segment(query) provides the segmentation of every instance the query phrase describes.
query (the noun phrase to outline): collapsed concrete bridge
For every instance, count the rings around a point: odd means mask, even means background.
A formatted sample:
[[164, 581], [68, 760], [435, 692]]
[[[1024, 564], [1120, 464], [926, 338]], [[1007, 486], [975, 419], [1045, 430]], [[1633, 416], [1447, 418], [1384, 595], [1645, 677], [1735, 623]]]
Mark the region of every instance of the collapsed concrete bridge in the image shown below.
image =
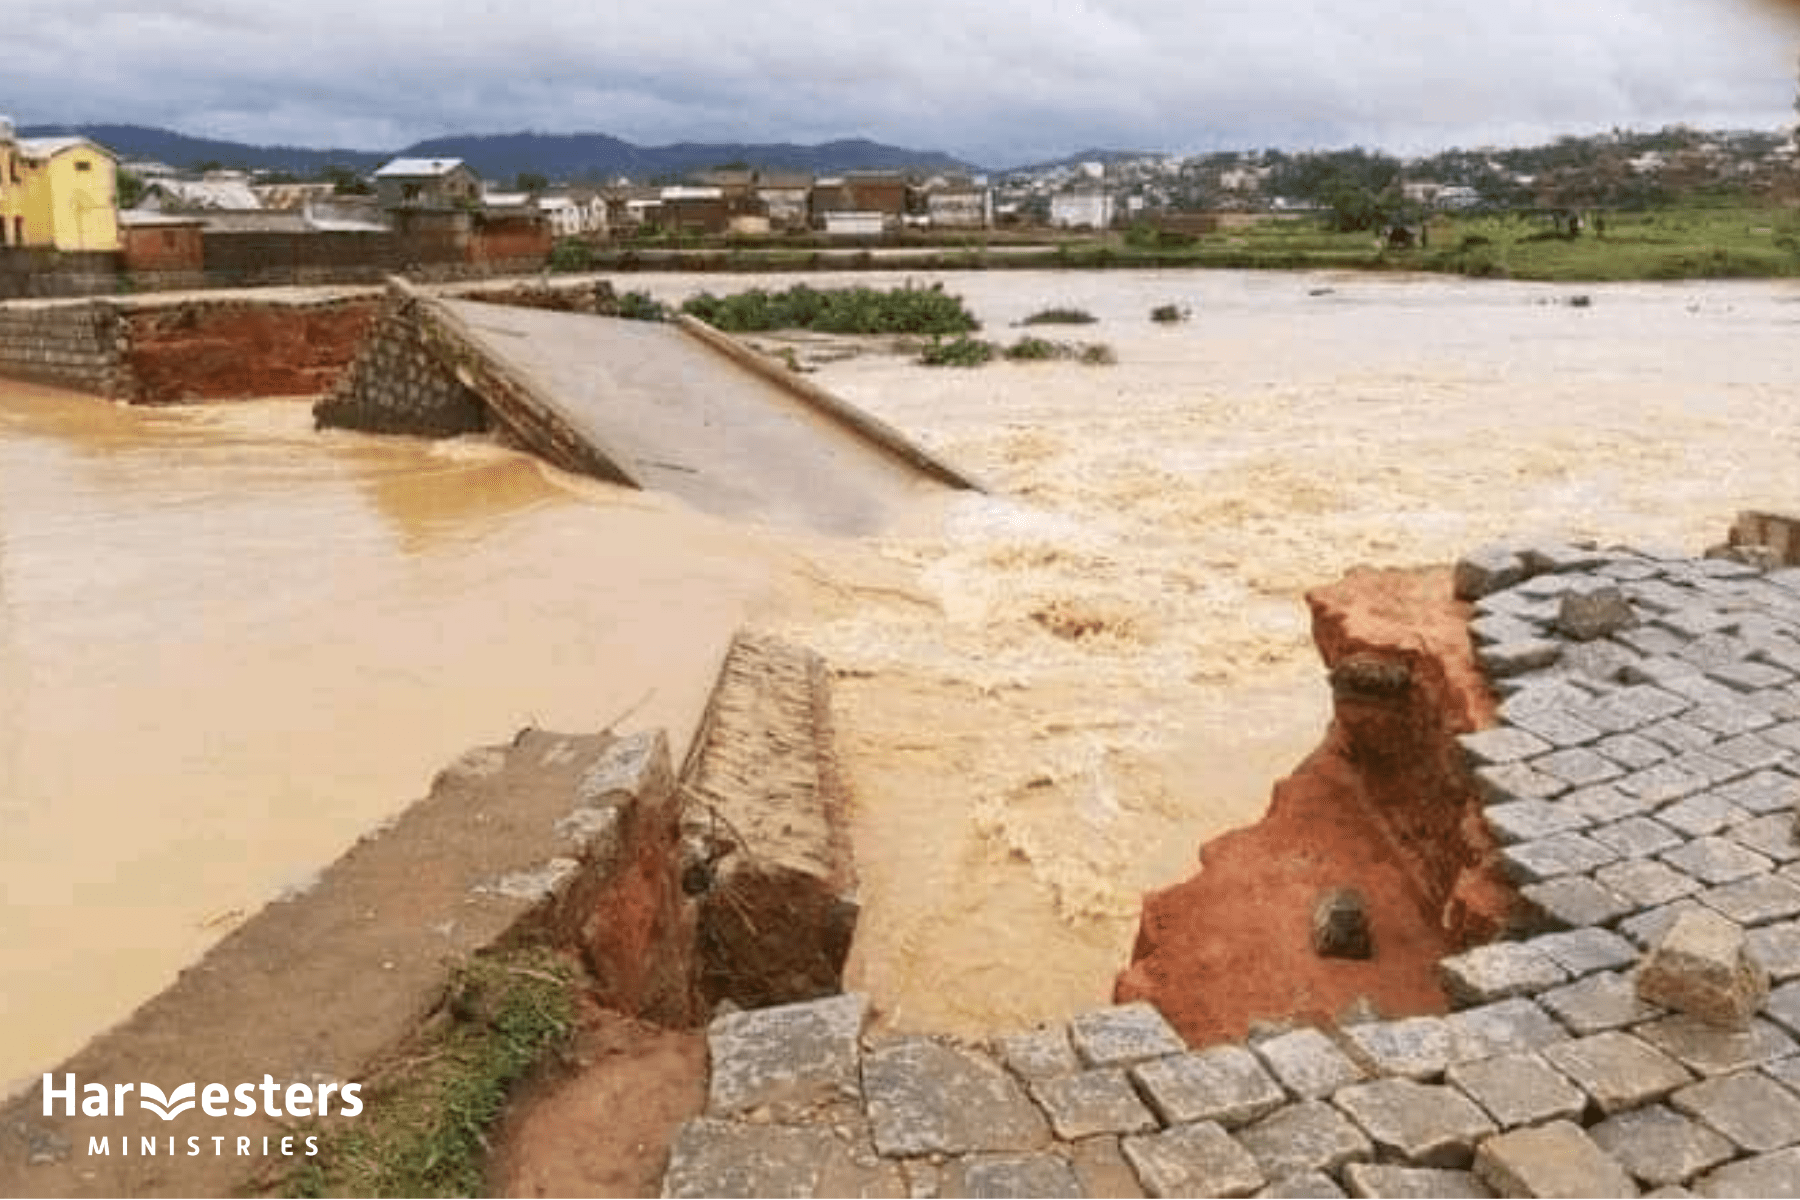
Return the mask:
[[976, 482], [884, 423], [699, 321], [683, 316], [664, 324], [431, 296], [395, 278], [381, 315], [334, 391], [314, 407], [320, 425], [441, 436], [491, 429], [560, 468], [635, 488], [665, 491], [704, 511], [847, 535], [872, 533], [924, 488], [980, 489]]

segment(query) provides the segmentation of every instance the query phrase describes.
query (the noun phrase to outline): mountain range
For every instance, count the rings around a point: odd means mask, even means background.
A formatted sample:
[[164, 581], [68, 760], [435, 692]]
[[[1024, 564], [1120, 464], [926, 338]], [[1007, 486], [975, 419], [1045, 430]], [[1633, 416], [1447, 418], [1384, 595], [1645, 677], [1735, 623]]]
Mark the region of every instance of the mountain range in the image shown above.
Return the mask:
[[388, 152], [257, 145], [194, 137], [159, 128], [123, 124], [33, 125], [20, 129], [21, 137], [81, 135], [109, 148], [122, 159], [153, 160], [183, 169], [207, 163], [237, 169], [281, 171], [309, 177], [332, 165], [366, 173], [394, 157], [461, 158], [486, 179], [509, 182], [522, 173], [540, 174], [553, 181], [601, 181], [623, 176], [642, 181], [674, 178], [730, 164], [820, 174], [854, 170], [913, 169], [936, 172], [980, 169], [942, 152], [904, 148], [861, 139], [839, 140], [816, 145], [724, 143], [687, 143], [645, 147], [601, 133], [557, 134], [454, 135], [426, 140]]

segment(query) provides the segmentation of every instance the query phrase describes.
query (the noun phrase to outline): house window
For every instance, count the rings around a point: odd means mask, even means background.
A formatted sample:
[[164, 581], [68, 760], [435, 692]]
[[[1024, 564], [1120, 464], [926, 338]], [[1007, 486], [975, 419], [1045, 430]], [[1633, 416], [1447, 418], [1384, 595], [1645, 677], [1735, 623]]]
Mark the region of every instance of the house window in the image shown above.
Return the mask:
[[86, 172], [91, 170], [92, 163], [87, 160], [77, 160], [75, 163], [75, 170], [79, 172]]
[[14, 231], [13, 244], [18, 245], [23, 245], [25, 241], [24, 224], [24, 220], [22, 216], [14, 216]]

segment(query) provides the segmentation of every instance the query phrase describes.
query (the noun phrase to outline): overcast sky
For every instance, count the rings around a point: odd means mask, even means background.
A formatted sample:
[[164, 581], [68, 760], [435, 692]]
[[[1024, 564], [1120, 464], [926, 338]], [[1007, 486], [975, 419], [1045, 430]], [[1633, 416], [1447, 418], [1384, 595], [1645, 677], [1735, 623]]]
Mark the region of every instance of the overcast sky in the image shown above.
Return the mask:
[[1411, 153], [1454, 145], [1515, 144], [1621, 126], [1651, 130], [1667, 124], [1772, 129], [1794, 120], [1800, 1], [1740, 0], [894, 0], [877, 6], [792, 0], [656, 0], [631, 4], [544, 0], [7, 0], [0, 109], [22, 123], [133, 122], [249, 142], [388, 149], [444, 133], [604, 132], [646, 145], [682, 141], [820, 141], [853, 136], [950, 152], [989, 167], [1051, 158], [1089, 147], [1167, 150], [1364, 145]]

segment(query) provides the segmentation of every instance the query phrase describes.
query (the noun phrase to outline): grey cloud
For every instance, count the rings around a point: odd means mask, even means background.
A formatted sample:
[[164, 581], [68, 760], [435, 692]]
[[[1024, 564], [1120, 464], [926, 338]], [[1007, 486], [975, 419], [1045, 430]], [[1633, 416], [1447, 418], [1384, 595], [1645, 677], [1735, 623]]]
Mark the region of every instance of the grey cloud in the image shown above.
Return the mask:
[[684, 0], [603, 9], [536, 0], [318, 1], [299, 7], [221, 0], [122, 3], [103, 0], [14, 0], [8, 24], [11, 53], [0, 106], [24, 121], [133, 121], [240, 139], [387, 148], [445, 132], [598, 130], [646, 143], [686, 140], [798, 140], [859, 136], [944, 149], [993, 165], [1101, 145], [1182, 151], [1220, 145], [1364, 143], [1406, 149], [1520, 140], [1617, 125], [1776, 125], [1790, 119], [1800, 21], [1746, 0], [1548, 0], [1328, 3], [1323, 0], [990, 0], [981, 6], [938, 0], [864, 8], [773, 0], [755, 5]]

